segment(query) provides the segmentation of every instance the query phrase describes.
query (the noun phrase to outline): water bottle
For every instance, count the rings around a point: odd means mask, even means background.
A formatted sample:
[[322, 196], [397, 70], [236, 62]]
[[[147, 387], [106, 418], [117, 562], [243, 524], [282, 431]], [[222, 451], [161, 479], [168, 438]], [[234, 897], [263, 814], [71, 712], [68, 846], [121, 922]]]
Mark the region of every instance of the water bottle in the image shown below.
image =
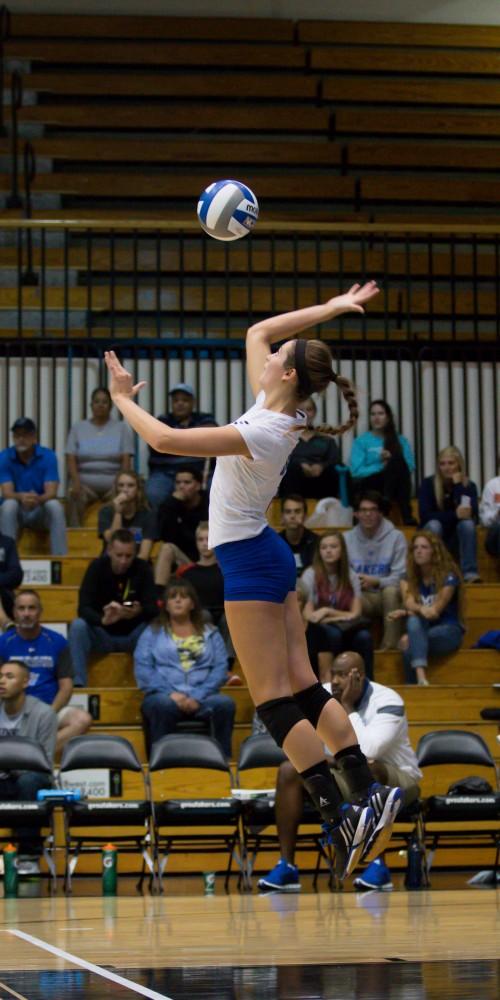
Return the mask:
[[3, 850], [4, 874], [4, 898], [10, 898], [17, 897], [18, 891], [17, 848], [13, 845], [9, 843]]
[[102, 850], [102, 885], [103, 895], [108, 896], [116, 895], [117, 885], [117, 859], [118, 853], [115, 844], [107, 843]]
[[425, 860], [422, 849], [417, 839], [413, 837], [410, 842], [407, 854], [407, 867], [405, 877], [405, 887], [409, 890], [416, 890], [424, 887], [424, 880], [423, 876]]

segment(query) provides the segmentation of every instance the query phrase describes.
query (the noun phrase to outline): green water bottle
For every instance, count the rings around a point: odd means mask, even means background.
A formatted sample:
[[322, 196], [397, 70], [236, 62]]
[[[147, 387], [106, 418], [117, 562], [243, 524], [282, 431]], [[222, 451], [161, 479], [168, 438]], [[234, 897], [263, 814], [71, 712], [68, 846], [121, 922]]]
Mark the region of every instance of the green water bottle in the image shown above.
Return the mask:
[[103, 895], [110, 896], [116, 895], [117, 885], [117, 858], [118, 854], [116, 845], [109, 843], [104, 846], [102, 853], [102, 864], [103, 868], [102, 881]]
[[10, 898], [17, 897], [18, 891], [17, 848], [13, 845], [9, 843], [3, 850], [4, 872], [4, 898]]

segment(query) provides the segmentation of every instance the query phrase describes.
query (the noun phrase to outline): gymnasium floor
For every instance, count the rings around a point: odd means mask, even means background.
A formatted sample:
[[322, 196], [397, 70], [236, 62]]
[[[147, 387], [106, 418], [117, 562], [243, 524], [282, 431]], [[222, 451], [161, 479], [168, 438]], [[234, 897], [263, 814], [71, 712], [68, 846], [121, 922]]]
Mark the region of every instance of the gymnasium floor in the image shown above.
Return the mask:
[[[120, 887], [119, 897], [83, 896], [90, 888], [78, 884], [73, 897], [0, 899], [0, 1000], [44, 1000], [48, 998], [130, 1000], [138, 996], [167, 1000], [380, 1000], [449, 1000], [497, 1000], [500, 996], [500, 889], [468, 889], [462, 876], [453, 888], [446, 888], [446, 879], [436, 879], [436, 887], [426, 891], [361, 894], [314, 892], [289, 895], [225, 894], [218, 884], [215, 896], [204, 896], [202, 880], [171, 880], [163, 897], [137, 896], [132, 885]], [[36, 892], [36, 885], [24, 891]]]

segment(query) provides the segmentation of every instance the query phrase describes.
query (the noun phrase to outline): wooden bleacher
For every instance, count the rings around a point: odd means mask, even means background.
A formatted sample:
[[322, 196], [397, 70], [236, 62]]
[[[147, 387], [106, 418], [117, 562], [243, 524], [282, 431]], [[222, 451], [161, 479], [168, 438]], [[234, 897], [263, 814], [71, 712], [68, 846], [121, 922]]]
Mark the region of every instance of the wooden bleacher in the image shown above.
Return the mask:
[[[98, 213], [126, 195], [148, 212], [147, 200], [169, 198], [168, 185], [154, 185], [148, 163], [172, 163], [171, 141], [183, 142], [179, 154], [206, 169], [207, 162], [253, 164], [257, 191], [265, 200], [268, 219], [283, 211], [283, 201], [296, 202], [306, 217], [333, 219], [338, 208], [346, 208], [354, 219], [365, 212], [377, 220], [392, 218], [403, 200], [408, 218], [416, 217], [423, 203], [444, 220], [481, 205], [491, 205], [490, 221], [497, 217], [498, 187], [483, 172], [498, 167], [498, 151], [490, 144], [483, 159], [484, 140], [498, 132], [498, 27], [458, 26], [329, 22], [250, 20], [228, 19], [145, 18], [139, 27], [137, 17], [15, 16], [6, 46], [6, 59], [24, 61], [24, 89], [36, 99], [20, 109], [20, 121], [40, 124], [43, 133], [35, 143], [38, 155], [52, 157], [58, 173], [39, 173], [34, 191], [54, 191], [59, 177], [63, 210], [88, 205]], [[136, 169], [119, 174], [116, 188], [106, 187], [102, 168], [124, 161], [128, 147]], [[368, 149], [365, 161], [356, 139], [363, 133], [377, 145], [377, 164]], [[140, 150], [145, 129], [153, 131], [158, 147], [151, 157]], [[294, 165], [298, 161], [305, 166], [310, 183], [294, 184]], [[280, 164], [279, 185], [265, 187], [274, 163]], [[443, 168], [448, 171], [442, 195], [432, 184]], [[409, 159], [405, 137], [422, 137]], [[83, 165], [70, 176], [60, 165], [79, 161]], [[445, 138], [464, 151], [464, 160], [448, 149]], [[393, 190], [401, 172], [406, 172], [405, 185]], [[208, 157], [205, 132], [213, 132]], [[465, 184], [461, 177], [466, 168], [470, 174]], [[97, 203], [99, 178], [104, 184]], [[262, 142], [272, 132], [275, 142]], [[301, 141], [289, 141], [291, 132]], [[422, 184], [422, 172], [430, 179]]]
[[[471, 648], [480, 636], [489, 628], [493, 627], [490, 623], [498, 614], [498, 608], [500, 604], [500, 584], [466, 585], [467, 629], [464, 642], [466, 648]], [[53, 585], [38, 588], [44, 608], [44, 615], [47, 621], [57, 621], [70, 623], [77, 614], [78, 594], [78, 585]]]
[[[201, 320], [209, 337], [240, 337], [249, 314], [250, 286], [253, 316], [313, 302], [317, 269], [336, 291], [339, 270], [346, 281], [367, 273], [391, 288], [383, 303], [374, 303], [362, 332], [366, 340], [427, 341], [431, 327], [434, 340], [494, 340], [497, 336], [497, 303], [490, 275], [496, 280], [495, 255], [443, 232], [430, 253], [415, 240], [384, 258], [383, 237], [368, 246], [361, 233], [335, 232], [319, 251], [306, 243], [321, 223], [365, 224], [493, 225], [500, 222], [498, 116], [498, 28], [422, 25], [226, 19], [138, 18], [13, 15], [5, 52], [8, 66], [22, 64], [26, 100], [20, 110], [19, 153], [28, 133], [40, 165], [33, 184], [33, 218], [50, 220], [171, 221], [195, 226], [194, 207], [200, 191], [217, 175], [237, 175], [258, 193], [263, 219], [252, 238], [252, 265], [248, 248], [230, 247], [231, 287], [226, 296], [227, 248], [209, 246], [200, 233], [196, 249], [186, 229], [182, 264], [166, 234], [161, 233], [161, 270], [169, 307], [158, 301], [155, 252], [138, 244], [136, 272], [126, 234], [114, 236], [114, 260], [100, 244], [86, 254], [84, 230], [71, 232], [66, 260], [71, 272], [67, 297], [64, 291], [64, 252], [46, 246], [44, 274], [51, 276], [43, 300], [50, 317], [44, 325], [44, 337], [159, 337], [166, 325], [169, 335], [197, 336]], [[14, 279], [6, 280], [0, 294], [0, 339], [17, 338], [15, 314], [19, 308], [23, 338], [39, 336], [42, 289], [24, 288], [20, 297]], [[270, 248], [264, 225], [289, 224], [288, 247], [276, 239], [273, 248], [274, 293], [247, 277], [269, 274]], [[345, 341], [360, 340], [360, 324], [351, 316], [342, 327]], [[0, 197], [9, 195], [7, 167], [0, 175]], [[10, 137], [0, 137], [0, 154], [9, 155]], [[474, 300], [467, 278], [476, 277], [478, 294]], [[19, 218], [18, 209], [5, 209], [4, 219]], [[34, 267], [42, 267], [39, 248], [34, 246]], [[308, 223], [299, 243], [297, 225]], [[453, 254], [445, 247], [453, 238]]]

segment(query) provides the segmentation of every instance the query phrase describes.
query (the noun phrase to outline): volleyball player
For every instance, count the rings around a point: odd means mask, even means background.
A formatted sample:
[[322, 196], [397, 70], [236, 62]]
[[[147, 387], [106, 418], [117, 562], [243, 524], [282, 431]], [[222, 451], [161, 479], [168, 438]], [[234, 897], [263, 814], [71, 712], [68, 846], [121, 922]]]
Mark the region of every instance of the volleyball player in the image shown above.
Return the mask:
[[[369, 282], [321, 304], [263, 320], [248, 329], [246, 341], [248, 377], [257, 402], [229, 426], [177, 430], [167, 427], [137, 405], [133, 398], [144, 384], [134, 382], [112, 351], [106, 353], [112, 399], [130, 425], [156, 450], [196, 457], [218, 457], [210, 495], [209, 544], [215, 551], [224, 576], [226, 616], [233, 643], [259, 717], [294, 765], [322, 817], [329, 840], [335, 847], [339, 876], [348, 876], [360, 859], [373, 860], [387, 845], [403, 792], [375, 784], [346, 712], [324, 689], [311, 670], [295, 587], [296, 573], [294, 557], [285, 541], [267, 525], [266, 511], [277, 490], [306, 418], [297, 406], [312, 393], [324, 391], [334, 381], [349, 406], [349, 419], [340, 427], [328, 431], [339, 435], [354, 425], [359, 413], [353, 384], [333, 371], [330, 349], [320, 340], [295, 339], [299, 333], [347, 312], [363, 313], [363, 306], [379, 292], [375, 282]], [[323, 743], [328, 746], [345, 776], [352, 802], [343, 802], [325, 760]], [[274, 354], [270, 345], [284, 341]]]

